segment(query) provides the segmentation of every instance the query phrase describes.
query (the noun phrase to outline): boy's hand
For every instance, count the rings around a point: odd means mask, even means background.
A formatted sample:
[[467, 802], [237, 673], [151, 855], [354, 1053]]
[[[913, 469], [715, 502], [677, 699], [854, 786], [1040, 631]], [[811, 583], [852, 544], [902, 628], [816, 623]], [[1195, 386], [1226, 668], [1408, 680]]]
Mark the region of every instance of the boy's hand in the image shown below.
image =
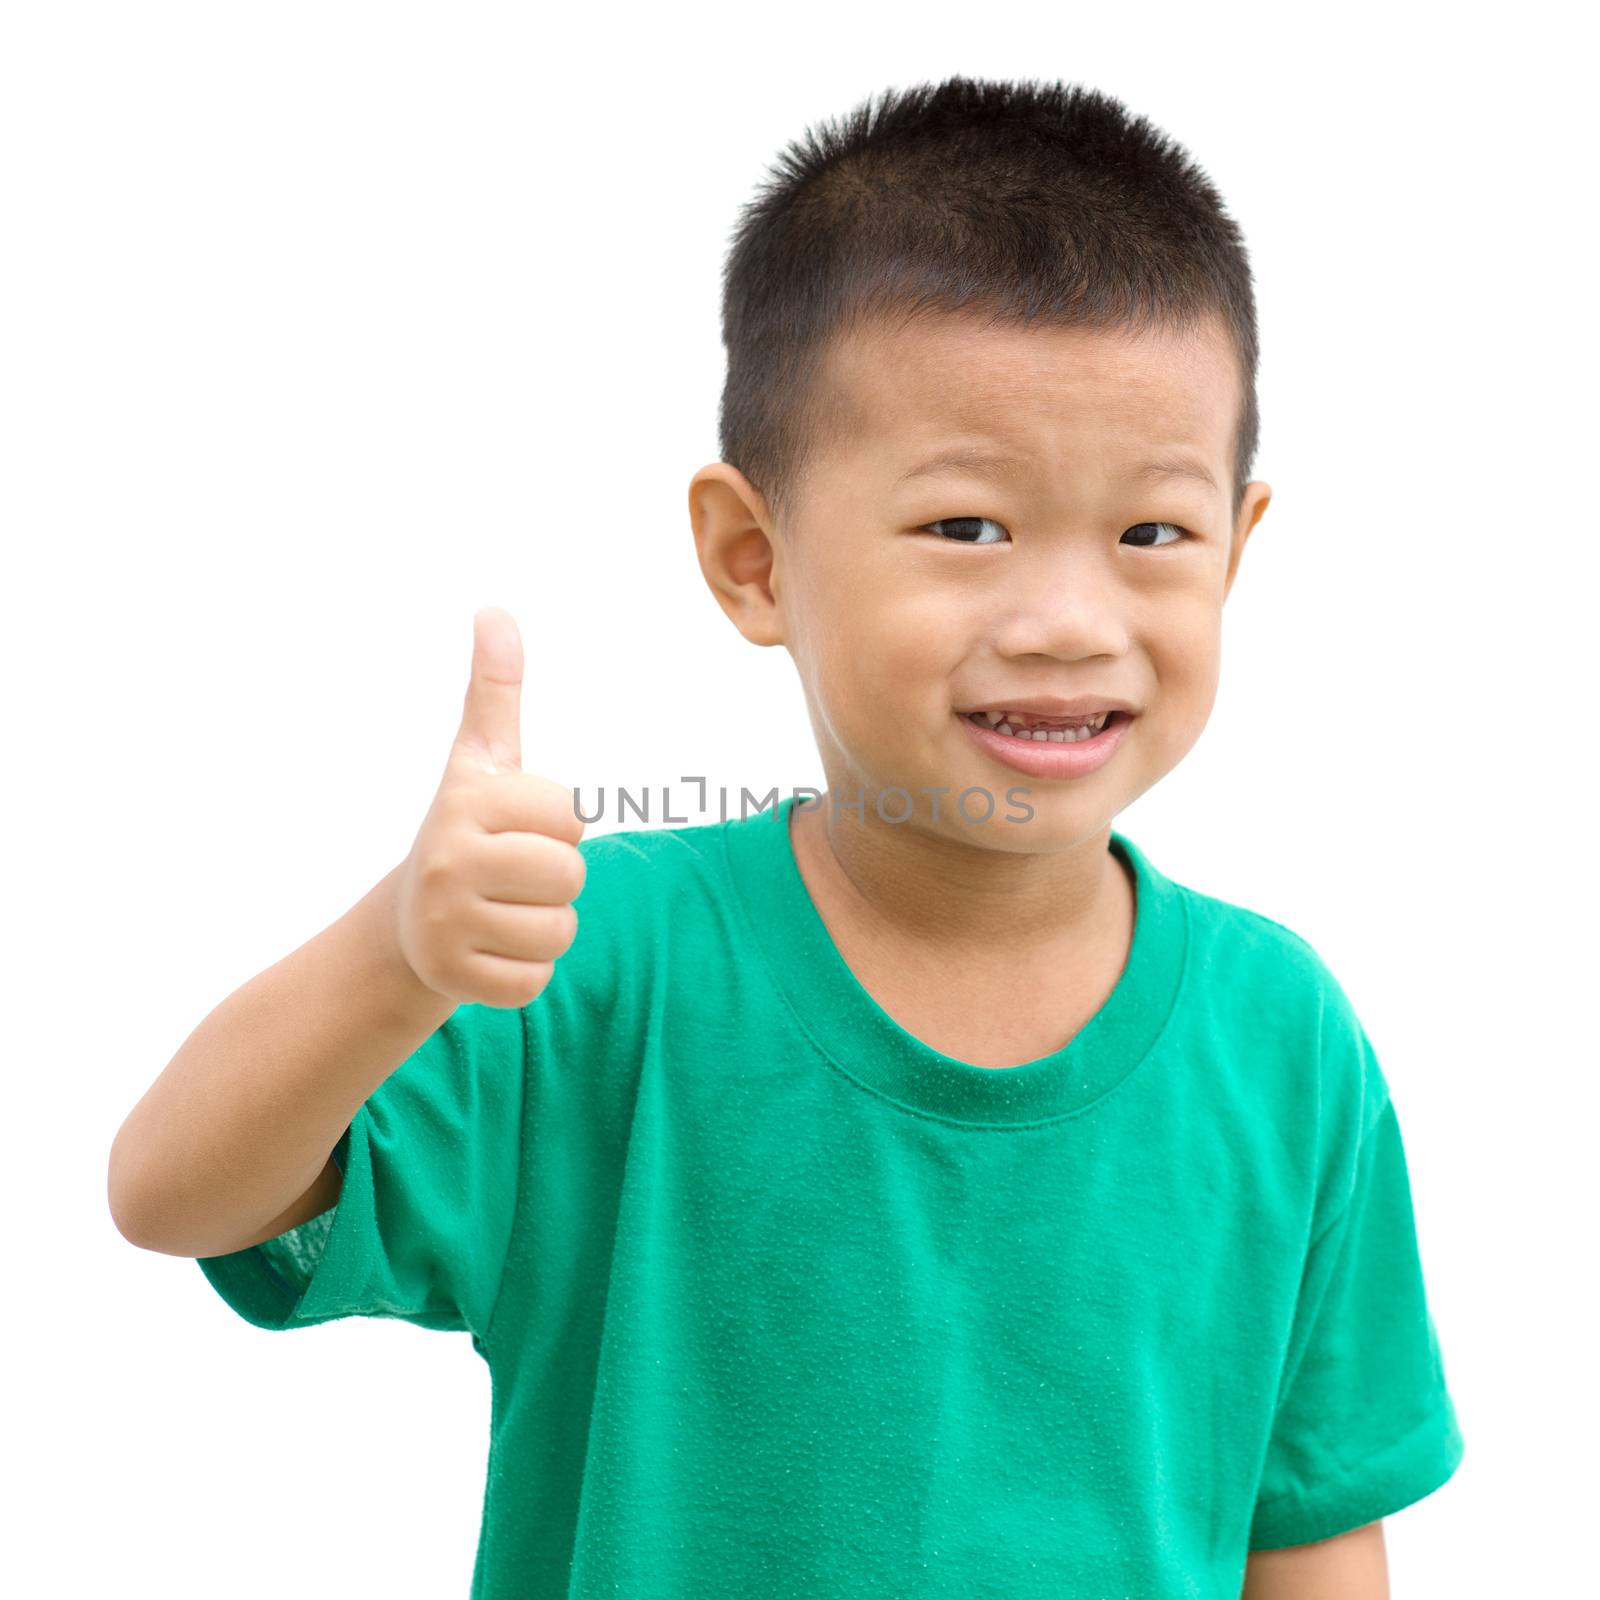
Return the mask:
[[394, 899], [399, 949], [425, 987], [456, 1002], [518, 1008], [534, 999], [550, 981], [555, 960], [575, 938], [578, 916], [572, 904], [584, 882], [585, 864], [577, 845], [584, 831], [572, 791], [553, 781], [521, 770], [520, 707], [523, 653], [515, 620], [501, 608], [487, 607], [475, 613], [472, 668], [462, 719], [439, 789], [398, 877]]

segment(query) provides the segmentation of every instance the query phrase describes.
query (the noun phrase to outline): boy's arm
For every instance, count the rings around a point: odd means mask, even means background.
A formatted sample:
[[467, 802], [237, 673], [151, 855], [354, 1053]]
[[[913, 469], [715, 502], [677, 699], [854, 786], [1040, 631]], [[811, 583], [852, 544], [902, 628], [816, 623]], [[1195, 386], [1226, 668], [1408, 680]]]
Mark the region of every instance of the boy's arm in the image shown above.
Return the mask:
[[1390, 1592], [1382, 1519], [1332, 1538], [1308, 1544], [1250, 1552], [1240, 1600], [1389, 1600]]
[[119, 1129], [109, 1160], [108, 1197], [116, 1226], [130, 1242], [162, 1253], [209, 1258], [239, 1252], [329, 1209], [343, 1183], [329, 1156], [367, 1098], [465, 1003], [521, 1008], [541, 993], [576, 933], [575, 901], [584, 882], [583, 827], [571, 789], [521, 769], [520, 710], [523, 652], [514, 619], [496, 607], [475, 614], [472, 668], [461, 723], [433, 803], [408, 856], [336, 922], [227, 997], [197, 1027]]
[[107, 1194], [116, 1226], [131, 1243], [164, 1253], [199, 1257], [231, 1253], [268, 1239], [328, 1209], [337, 1199], [342, 1180], [329, 1155], [364, 1100], [456, 1010], [456, 1002], [425, 987], [395, 944], [392, 897], [401, 868], [396, 868], [337, 921], [227, 997], [199, 1024], [121, 1126], [110, 1153]]
[[333, 1207], [339, 1199], [342, 1188], [342, 1174], [337, 1162], [330, 1156], [318, 1178], [289, 1208], [264, 1226], [260, 1237], [245, 1240], [239, 1248], [247, 1248], [300, 1226]]

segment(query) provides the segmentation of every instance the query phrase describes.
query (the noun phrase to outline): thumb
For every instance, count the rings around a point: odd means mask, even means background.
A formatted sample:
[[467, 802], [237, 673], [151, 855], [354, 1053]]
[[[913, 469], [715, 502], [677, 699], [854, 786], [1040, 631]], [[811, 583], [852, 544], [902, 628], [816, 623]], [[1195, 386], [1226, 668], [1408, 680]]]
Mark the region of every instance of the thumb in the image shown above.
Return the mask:
[[474, 645], [470, 677], [460, 726], [455, 743], [456, 749], [487, 765], [489, 771], [521, 769], [520, 698], [524, 664], [519, 630], [510, 613], [499, 607], [484, 607], [474, 614]]

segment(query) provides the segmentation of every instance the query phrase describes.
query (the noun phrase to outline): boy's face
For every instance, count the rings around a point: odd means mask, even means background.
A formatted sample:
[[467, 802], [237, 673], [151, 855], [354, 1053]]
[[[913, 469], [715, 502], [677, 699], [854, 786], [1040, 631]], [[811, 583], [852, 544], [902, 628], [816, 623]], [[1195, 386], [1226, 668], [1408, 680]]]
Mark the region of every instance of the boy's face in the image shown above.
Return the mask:
[[[1238, 372], [1220, 323], [1186, 334], [1124, 335], [1037, 326], [1028, 330], [949, 317], [900, 331], [880, 327], [831, 348], [822, 381], [849, 426], [813, 466], [790, 520], [777, 528], [760, 493], [727, 462], [704, 467], [690, 484], [690, 511], [703, 572], [725, 610], [752, 642], [787, 646], [799, 671], [830, 791], [843, 803], [864, 789], [869, 820], [879, 791], [899, 785], [916, 799], [910, 825], [985, 847], [1029, 851], [1089, 838], [1176, 765], [1198, 739], [1213, 706], [1219, 675], [1221, 614], [1246, 537], [1268, 505], [1269, 486], [1251, 482], [1236, 520], [1230, 518], [1232, 432], [1240, 404]], [[1028, 697], [1120, 699], [1135, 711], [1106, 760], [1078, 777], [1017, 771], [961, 721], [963, 712]], [[953, 447], [1012, 458], [1006, 476], [972, 464], [912, 475], [917, 466]], [[972, 786], [993, 796], [994, 819], [979, 826], [952, 814], [958, 792]], [[1179, 461], [1204, 469], [1215, 482], [1146, 470], [1152, 463]], [[1005, 794], [1022, 786], [1036, 815], [1024, 825], [1003, 820], [1020, 812]], [[890, 795], [883, 814], [899, 817], [907, 802]], [[934, 823], [926, 789], [944, 788]]]

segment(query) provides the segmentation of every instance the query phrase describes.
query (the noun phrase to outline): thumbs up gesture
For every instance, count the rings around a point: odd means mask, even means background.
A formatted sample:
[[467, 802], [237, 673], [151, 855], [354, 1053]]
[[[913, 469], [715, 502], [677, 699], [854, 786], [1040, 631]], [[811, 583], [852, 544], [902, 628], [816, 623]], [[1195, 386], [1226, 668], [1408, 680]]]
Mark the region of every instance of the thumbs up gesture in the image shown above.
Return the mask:
[[458, 1002], [517, 1008], [533, 1000], [551, 980], [555, 960], [571, 946], [577, 927], [576, 899], [584, 882], [585, 864], [577, 845], [584, 831], [572, 790], [521, 769], [520, 708], [523, 655], [517, 624], [505, 610], [490, 606], [475, 613], [471, 674], [461, 722], [438, 790], [399, 875], [394, 900], [399, 948], [425, 987]]

